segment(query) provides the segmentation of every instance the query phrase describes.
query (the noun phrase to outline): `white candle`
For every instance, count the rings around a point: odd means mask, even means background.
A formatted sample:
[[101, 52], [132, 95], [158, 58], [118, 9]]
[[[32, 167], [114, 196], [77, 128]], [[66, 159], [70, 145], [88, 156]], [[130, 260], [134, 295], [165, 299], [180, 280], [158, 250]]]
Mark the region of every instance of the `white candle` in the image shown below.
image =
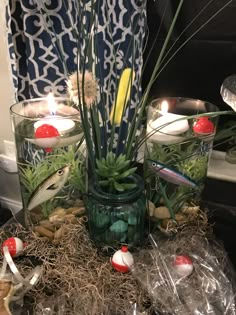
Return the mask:
[[186, 119], [178, 120], [185, 117], [187, 117], [186, 116], [169, 113], [168, 112], [168, 103], [164, 100], [162, 104], [162, 109], [160, 112], [161, 116], [154, 120], [150, 120], [147, 127], [147, 132], [148, 134], [152, 134], [149, 139], [155, 142], [156, 142], [164, 144], [172, 144], [181, 141], [182, 137], [176, 135], [179, 135], [187, 131], [189, 128], [188, 120]]
[[55, 115], [55, 114], [57, 110], [57, 104], [54, 97], [52, 93], [49, 93], [48, 98], [47, 96], [48, 107], [51, 114], [51, 116], [46, 116], [43, 118], [34, 123], [34, 128], [35, 130], [41, 126], [45, 124], [47, 124], [51, 125], [56, 128], [59, 133], [62, 134], [67, 133], [71, 131], [75, 128], [75, 123], [74, 121], [70, 119], [66, 119], [61, 116]]

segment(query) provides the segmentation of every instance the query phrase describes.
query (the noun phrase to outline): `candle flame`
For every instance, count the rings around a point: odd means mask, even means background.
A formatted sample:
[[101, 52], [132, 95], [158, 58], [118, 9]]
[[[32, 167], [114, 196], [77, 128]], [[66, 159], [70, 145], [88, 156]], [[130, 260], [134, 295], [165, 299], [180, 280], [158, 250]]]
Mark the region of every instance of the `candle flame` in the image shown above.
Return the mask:
[[50, 92], [47, 97], [48, 107], [51, 115], [55, 115], [56, 114], [57, 106], [56, 101], [55, 103], [55, 98], [52, 92]]
[[161, 107], [161, 113], [164, 114], [168, 113], [168, 108], [169, 106], [167, 101], [165, 99], [163, 102], [162, 100]]

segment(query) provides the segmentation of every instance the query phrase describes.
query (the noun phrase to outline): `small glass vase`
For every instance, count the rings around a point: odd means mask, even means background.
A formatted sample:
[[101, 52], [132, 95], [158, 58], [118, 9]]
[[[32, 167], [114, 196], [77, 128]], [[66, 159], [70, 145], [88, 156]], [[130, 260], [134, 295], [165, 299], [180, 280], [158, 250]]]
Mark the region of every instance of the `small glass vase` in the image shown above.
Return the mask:
[[[50, 240], [54, 240], [54, 235], [58, 227], [67, 220], [72, 219], [72, 212], [77, 210], [75, 208], [80, 201], [78, 200], [80, 192], [85, 191], [85, 155], [81, 145], [81, 139], [83, 135], [80, 119], [79, 112], [69, 104], [69, 100], [65, 98], [40, 98], [23, 101], [13, 105], [10, 110], [13, 131], [15, 136], [17, 162], [18, 166], [20, 185], [25, 215], [25, 222], [27, 227], [32, 227], [42, 236], [47, 236]], [[46, 235], [41, 235], [41, 232]]]
[[128, 192], [121, 194], [111, 194], [103, 192], [90, 181], [89, 192], [86, 204], [89, 231], [91, 239], [95, 242], [96, 246], [101, 247], [109, 246], [113, 248], [118, 248], [122, 244], [126, 244], [130, 247], [136, 247], [142, 245], [144, 238], [146, 211], [146, 198], [144, 192], [144, 181], [139, 175], [130, 176], [133, 182], [137, 184], [136, 188]]
[[[156, 207], [162, 206], [164, 204], [167, 208], [172, 210], [172, 216], [180, 210], [184, 205], [198, 205], [200, 201], [202, 191], [204, 187], [204, 183], [207, 175], [208, 163], [211, 152], [218, 119], [215, 117], [208, 117], [206, 113], [215, 112], [219, 109], [214, 105], [204, 101], [178, 97], [179, 98], [169, 97], [154, 100], [148, 108], [146, 141], [145, 152], [145, 167], [146, 187], [149, 192], [150, 199]], [[203, 117], [189, 117], [201, 114]]]

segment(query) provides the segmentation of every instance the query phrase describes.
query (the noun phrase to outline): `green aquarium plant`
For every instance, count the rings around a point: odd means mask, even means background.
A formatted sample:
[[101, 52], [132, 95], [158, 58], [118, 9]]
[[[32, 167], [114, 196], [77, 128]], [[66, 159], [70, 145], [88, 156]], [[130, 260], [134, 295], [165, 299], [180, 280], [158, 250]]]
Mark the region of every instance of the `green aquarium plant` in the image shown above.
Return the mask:
[[75, 159], [75, 155], [83, 154], [78, 151], [77, 145], [71, 145], [68, 151], [61, 148], [54, 149], [53, 154], [48, 154], [44, 160], [38, 161], [38, 164], [28, 162], [24, 165], [20, 164], [19, 167], [20, 177], [20, 181], [24, 189], [22, 193], [24, 201], [24, 204], [28, 204], [32, 194], [46, 178], [56, 172], [56, 170], [68, 165], [70, 166], [70, 173], [66, 184], [60, 192], [54, 198], [47, 201], [41, 204], [43, 214], [46, 218], [51, 210], [62, 204], [62, 200], [67, 200], [71, 195], [72, 191], [76, 190], [78, 195], [85, 192], [85, 170], [84, 157], [82, 157]]

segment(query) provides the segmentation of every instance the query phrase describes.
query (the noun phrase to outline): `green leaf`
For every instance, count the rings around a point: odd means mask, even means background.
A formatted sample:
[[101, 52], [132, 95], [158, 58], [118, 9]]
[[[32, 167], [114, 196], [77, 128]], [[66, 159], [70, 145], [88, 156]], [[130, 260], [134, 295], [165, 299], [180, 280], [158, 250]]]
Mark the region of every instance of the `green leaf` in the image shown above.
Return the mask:
[[129, 190], [133, 189], [137, 187], [137, 185], [132, 183], [126, 183], [122, 184], [122, 185], [124, 189], [125, 190]]
[[107, 156], [106, 157], [106, 166], [109, 167], [113, 166], [115, 163], [115, 159], [116, 161], [115, 156], [115, 154], [111, 152], [108, 152]]
[[99, 169], [104, 172], [108, 172], [107, 171], [109, 172], [110, 170], [105, 164], [105, 162], [104, 164], [102, 160], [100, 160], [102, 161], [96, 160], [97, 165], [98, 169]]
[[124, 172], [120, 174], [116, 177], [116, 181], [118, 179], [122, 179], [127, 177], [135, 173], [135, 172], [137, 168], [135, 167], [130, 169], [129, 169]]
[[109, 177], [112, 177], [117, 178], [117, 175], [118, 177], [120, 173], [116, 171], [112, 170], [111, 169]]
[[97, 182], [100, 184], [98, 185], [104, 186], [108, 186], [110, 184], [109, 180], [101, 180]]
[[107, 177], [108, 178], [110, 173], [109, 170], [105, 170], [105, 171], [101, 169], [97, 169], [95, 170], [98, 175], [102, 177]]
[[114, 186], [116, 190], [120, 192], [124, 192], [125, 188], [124, 188], [123, 184], [119, 184], [118, 182], [114, 182]]
[[123, 164], [118, 165], [120, 164], [117, 165], [116, 163], [116, 170], [119, 171], [123, 169], [123, 170], [128, 167], [128, 166], [130, 163], [130, 161], [128, 160], [125, 161], [121, 163]]
[[126, 156], [124, 154], [120, 154], [117, 158], [116, 162], [118, 165], [122, 165], [126, 160]]

